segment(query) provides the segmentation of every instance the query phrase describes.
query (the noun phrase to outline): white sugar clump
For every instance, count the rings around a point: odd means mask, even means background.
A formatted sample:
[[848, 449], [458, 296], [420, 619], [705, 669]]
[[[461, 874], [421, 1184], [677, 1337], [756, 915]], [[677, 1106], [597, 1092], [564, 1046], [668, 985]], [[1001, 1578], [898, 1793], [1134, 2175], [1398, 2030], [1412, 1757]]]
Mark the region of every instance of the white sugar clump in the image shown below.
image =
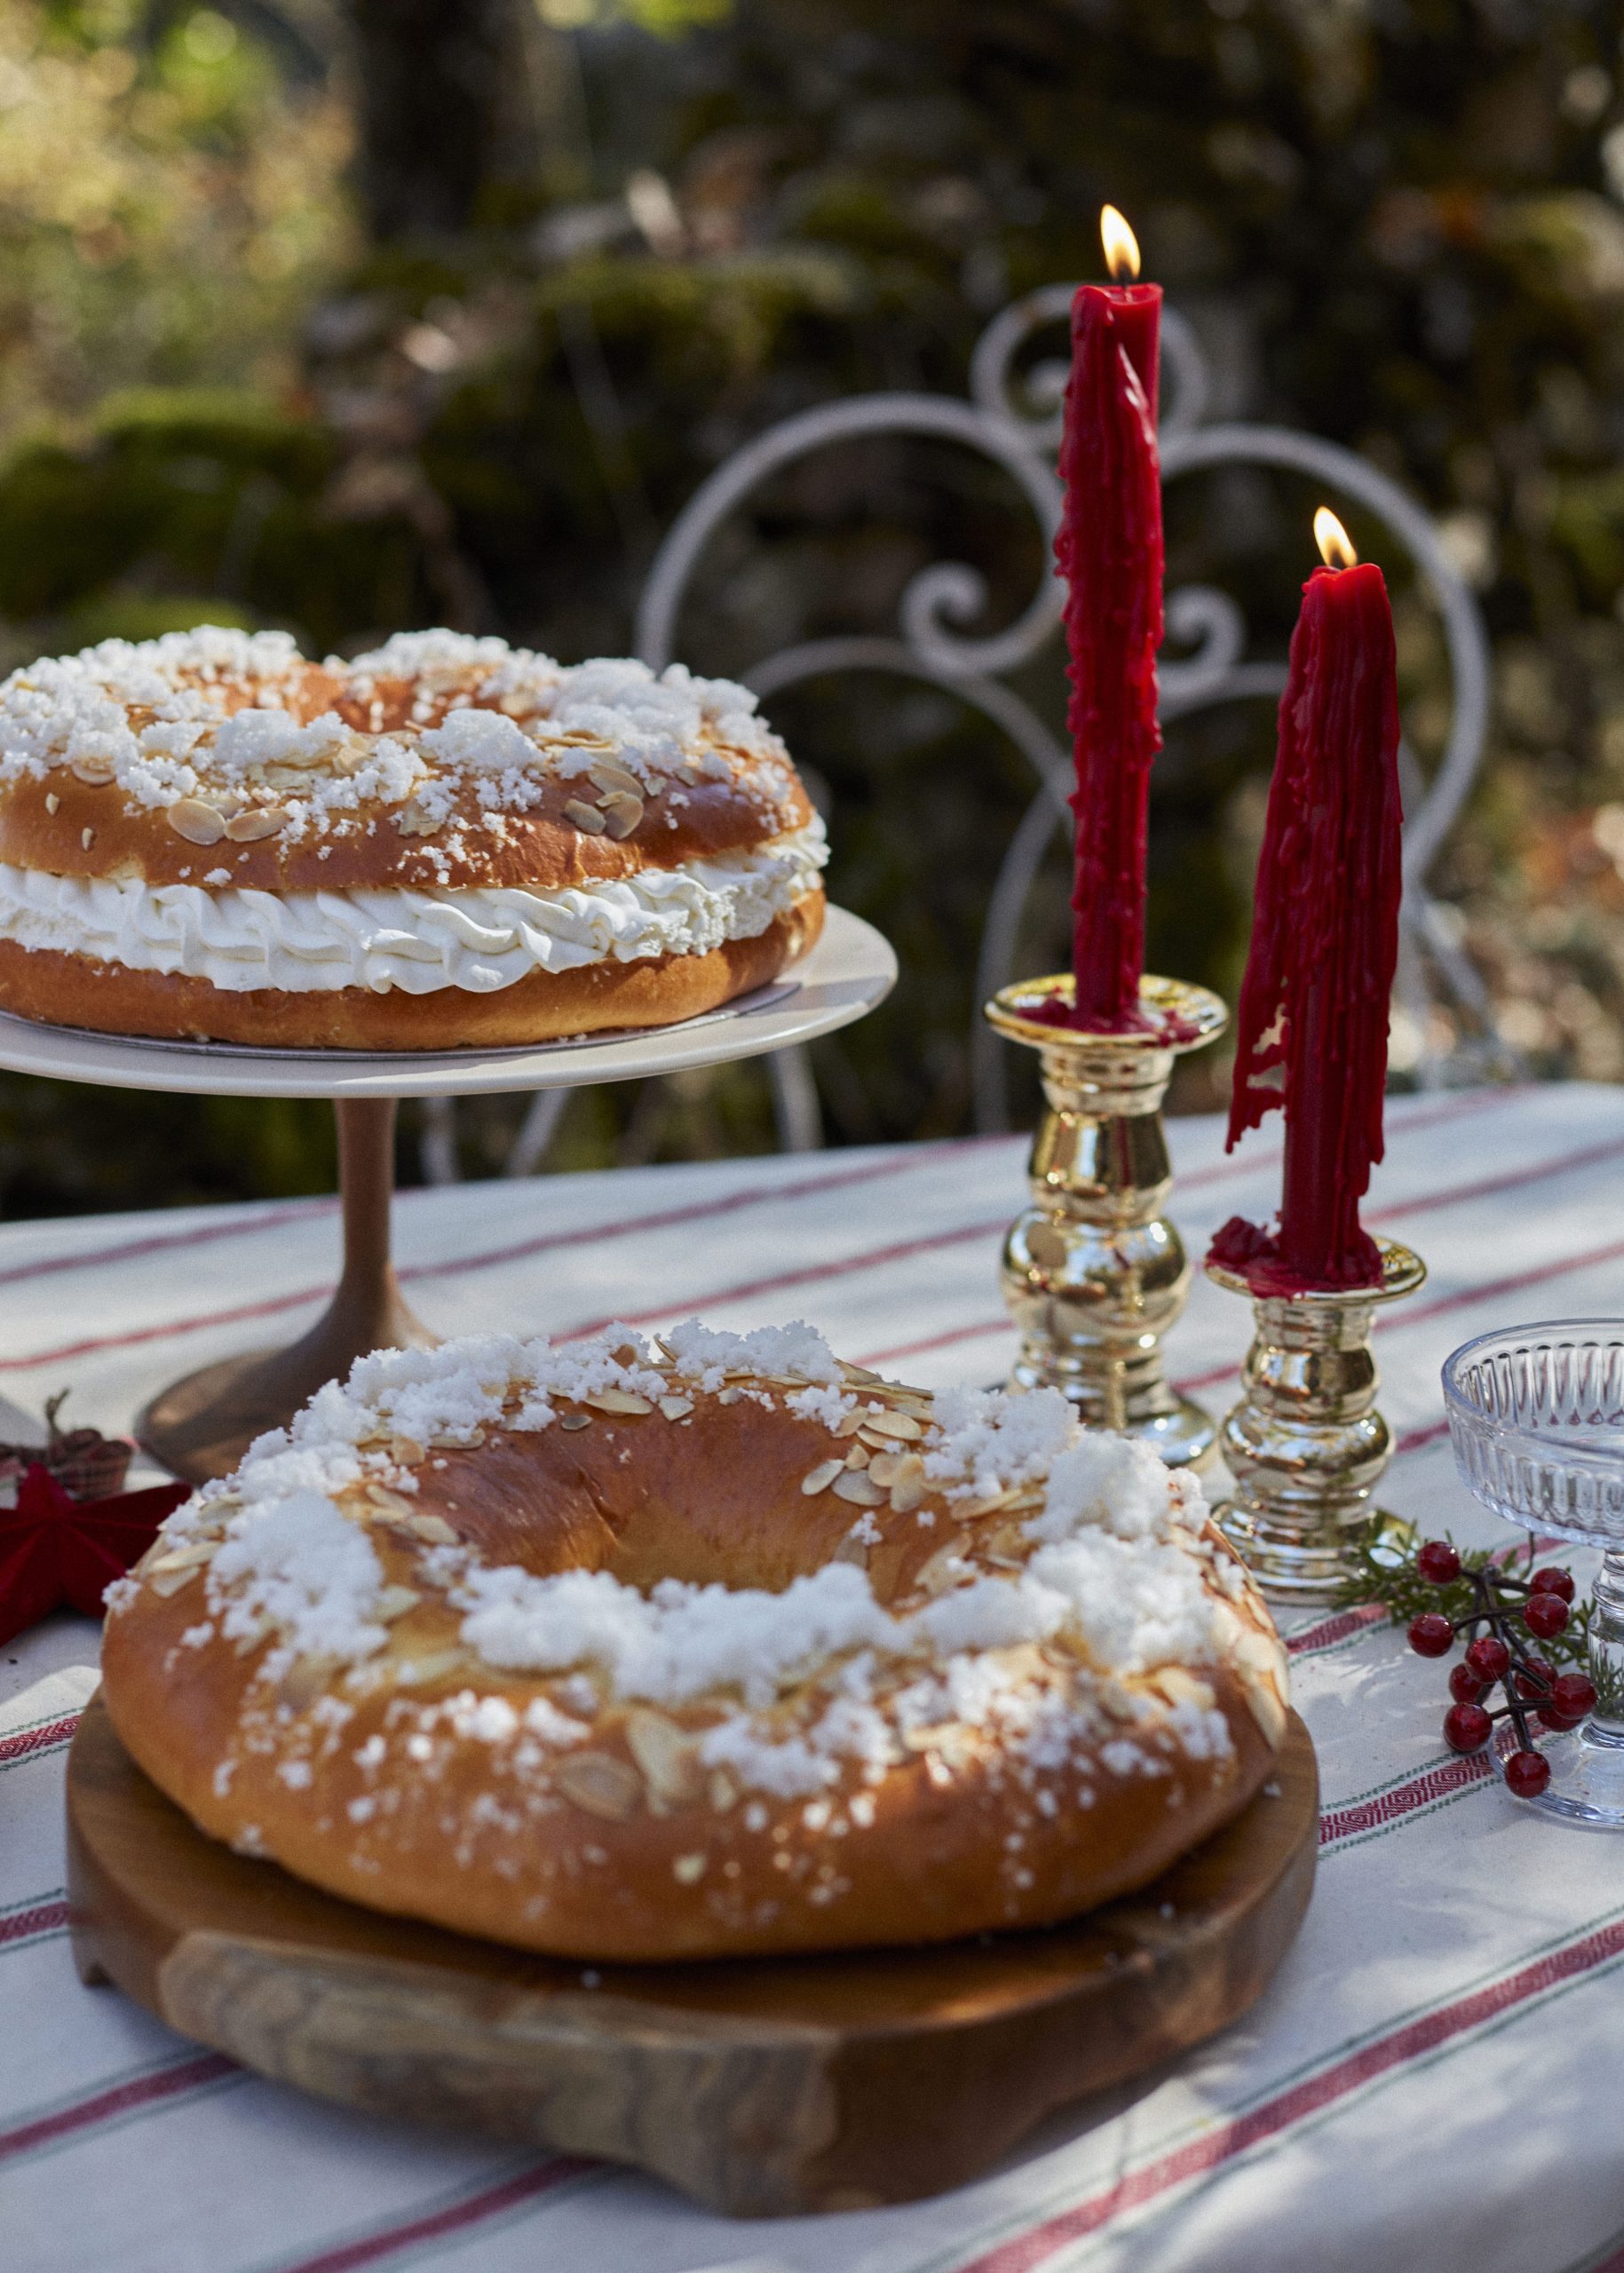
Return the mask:
[[661, 1338], [677, 1370], [705, 1390], [720, 1390], [729, 1369], [742, 1369], [763, 1374], [792, 1377], [812, 1384], [836, 1385], [843, 1380], [842, 1369], [822, 1335], [802, 1320], [780, 1327], [762, 1327], [743, 1334], [707, 1327], [694, 1318], [663, 1332]]
[[618, 1696], [668, 1705], [686, 1702], [719, 1688], [736, 1687], [753, 1708], [771, 1705], [784, 1684], [828, 1657], [894, 1638], [894, 1625], [875, 1602], [866, 1574], [849, 1564], [833, 1564], [794, 1580], [782, 1593], [662, 1580], [646, 1596], [603, 1572], [573, 1571], [541, 1579], [515, 1567], [469, 1570], [456, 1597], [465, 1609], [463, 1638], [491, 1664], [514, 1669], [558, 1673], [590, 1661], [604, 1666]]
[[1168, 1470], [1149, 1447], [1134, 1439], [1097, 1431], [1084, 1431], [1054, 1457], [1048, 1469], [1043, 1513], [1024, 1525], [1026, 1535], [1039, 1541], [1056, 1541], [1067, 1536], [1085, 1521], [1100, 1525], [1124, 1539], [1164, 1535], [1174, 1515]]
[[1079, 1433], [1073, 1411], [1060, 1391], [1047, 1388], [1023, 1394], [949, 1388], [935, 1397], [935, 1416], [941, 1433], [923, 1453], [926, 1476], [945, 1488], [950, 1498], [990, 1499], [1018, 1486], [1038, 1483], [1047, 1475], [1053, 1461]]
[[319, 1655], [354, 1662], [384, 1647], [387, 1633], [375, 1617], [383, 1581], [383, 1569], [365, 1532], [346, 1519], [331, 1500], [313, 1491], [297, 1491], [265, 1509], [246, 1510], [233, 1520], [209, 1571], [209, 1598], [227, 1639], [255, 1635], [267, 1620], [282, 1630], [286, 1648], [295, 1656]]

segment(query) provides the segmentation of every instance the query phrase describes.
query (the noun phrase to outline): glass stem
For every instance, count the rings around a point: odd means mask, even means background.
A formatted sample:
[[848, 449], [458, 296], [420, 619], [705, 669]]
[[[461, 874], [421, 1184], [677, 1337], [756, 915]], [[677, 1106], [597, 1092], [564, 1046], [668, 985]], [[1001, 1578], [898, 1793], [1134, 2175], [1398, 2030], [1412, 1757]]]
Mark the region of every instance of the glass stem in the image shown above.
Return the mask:
[[1588, 1732], [1599, 1741], [1624, 1748], [1624, 1550], [1610, 1550], [1604, 1556], [1594, 1585], [1589, 1630], [1590, 1671], [1598, 1700], [1588, 1725]]

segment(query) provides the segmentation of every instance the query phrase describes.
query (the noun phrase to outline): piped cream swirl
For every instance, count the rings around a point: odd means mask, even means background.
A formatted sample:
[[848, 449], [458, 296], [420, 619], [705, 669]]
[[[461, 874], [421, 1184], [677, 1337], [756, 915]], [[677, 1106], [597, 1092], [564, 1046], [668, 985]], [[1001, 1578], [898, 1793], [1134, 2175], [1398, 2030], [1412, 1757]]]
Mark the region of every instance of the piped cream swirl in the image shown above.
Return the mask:
[[222, 991], [329, 992], [350, 988], [423, 994], [449, 987], [495, 994], [535, 971], [558, 972], [600, 962], [705, 954], [729, 940], [757, 937], [814, 886], [828, 853], [822, 823], [816, 820], [757, 850], [643, 870], [630, 877], [551, 891], [515, 888], [293, 893], [62, 876], [0, 864], [0, 937], [31, 950], [55, 950], [131, 969], [202, 978]]

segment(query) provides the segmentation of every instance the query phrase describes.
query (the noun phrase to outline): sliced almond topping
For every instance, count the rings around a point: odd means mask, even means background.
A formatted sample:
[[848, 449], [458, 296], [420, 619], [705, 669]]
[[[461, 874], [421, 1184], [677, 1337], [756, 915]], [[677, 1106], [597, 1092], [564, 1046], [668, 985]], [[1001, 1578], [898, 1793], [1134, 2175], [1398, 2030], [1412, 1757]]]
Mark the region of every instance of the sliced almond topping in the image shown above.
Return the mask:
[[906, 1470], [907, 1455], [891, 1451], [876, 1453], [869, 1461], [867, 1471], [875, 1482], [889, 1491]]
[[709, 1778], [709, 1794], [711, 1807], [717, 1812], [725, 1812], [735, 1804], [738, 1795], [737, 1788], [725, 1770], [717, 1769], [713, 1771]]
[[398, 1465], [409, 1468], [421, 1463], [424, 1457], [424, 1447], [416, 1440], [398, 1434], [390, 1439], [389, 1446], [390, 1455]]
[[310, 1655], [298, 1659], [282, 1677], [277, 1691], [278, 1702], [294, 1711], [304, 1711], [315, 1703], [331, 1686], [338, 1662], [328, 1656]]
[[914, 1584], [932, 1596], [939, 1596], [973, 1575], [973, 1570], [960, 1553], [960, 1542], [954, 1540], [941, 1547], [931, 1556], [915, 1575]]
[[456, 1433], [436, 1433], [428, 1439], [429, 1448], [441, 1450], [478, 1448], [486, 1441], [486, 1431], [477, 1426], [466, 1431]]
[[463, 1649], [453, 1647], [416, 1657], [400, 1659], [394, 1667], [394, 1680], [400, 1685], [416, 1686], [432, 1682], [460, 1670], [471, 1662], [470, 1653]]
[[457, 1543], [459, 1535], [451, 1525], [440, 1516], [426, 1512], [411, 1511], [400, 1520], [401, 1527], [408, 1530], [416, 1537], [430, 1544], [450, 1545]]
[[426, 836], [434, 833], [442, 826], [441, 820], [433, 817], [414, 800], [402, 808], [394, 817], [394, 827], [398, 834], [403, 836]]
[[675, 1857], [672, 1864], [673, 1875], [682, 1885], [693, 1885], [703, 1874], [707, 1865], [707, 1857], [703, 1852], [693, 1852]]
[[82, 849], [88, 851], [95, 843], [96, 833], [94, 828], [85, 827], [81, 833]]
[[863, 1415], [860, 1410], [844, 1415], [833, 1430], [834, 1436], [842, 1438], [856, 1435], [863, 1425]]
[[99, 787], [110, 785], [115, 778], [115, 772], [111, 761], [100, 758], [81, 757], [71, 762], [69, 769], [76, 780], [88, 786]]
[[416, 1607], [423, 1598], [417, 1589], [400, 1584], [393, 1584], [382, 1588], [377, 1602], [377, 1616], [383, 1624], [392, 1624]]
[[863, 1470], [868, 1467], [870, 1457], [868, 1450], [860, 1440], [846, 1455], [844, 1465], [850, 1470]]
[[59, 796], [54, 792], [47, 792], [44, 800], [45, 809], [48, 815], [54, 816], [59, 809], [60, 802]]
[[588, 770], [590, 777], [598, 789], [609, 795], [627, 795], [641, 799], [644, 794], [643, 788], [638, 777], [615, 760], [606, 758], [592, 762]]
[[567, 1432], [576, 1431], [593, 1425], [590, 1413], [573, 1412], [560, 1415], [559, 1426]]
[[659, 1402], [660, 1412], [669, 1420], [677, 1420], [693, 1412], [693, 1401], [691, 1398], [672, 1394], [660, 1398]]
[[234, 814], [225, 822], [224, 836], [233, 843], [250, 843], [262, 840], [276, 834], [284, 827], [289, 817], [287, 808], [280, 804], [249, 808]]
[[867, 1563], [867, 1545], [854, 1534], [848, 1534], [838, 1545], [830, 1558], [833, 1562], [848, 1564], [865, 1568]]
[[915, 1441], [924, 1433], [920, 1422], [906, 1412], [891, 1407], [883, 1410], [867, 1413], [863, 1417], [864, 1429], [880, 1436], [907, 1441]]
[[583, 1400], [587, 1405], [601, 1412], [622, 1414], [647, 1414], [654, 1409], [652, 1400], [636, 1392], [611, 1387], [589, 1394]]
[[625, 1820], [635, 1812], [644, 1796], [643, 1782], [631, 1765], [605, 1753], [590, 1751], [569, 1755], [554, 1771], [554, 1782], [566, 1797], [585, 1811], [606, 1819]]
[[371, 1506], [382, 1512], [395, 1517], [414, 1518], [417, 1512], [416, 1503], [404, 1495], [376, 1481], [370, 1481], [363, 1487], [365, 1498]]
[[702, 1783], [696, 1746], [693, 1738], [676, 1723], [664, 1715], [641, 1707], [628, 1714], [625, 1727], [627, 1746], [656, 1801], [679, 1804], [696, 1797]]
[[153, 1566], [143, 1574], [147, 1585], [156, 1594], [166, 1598], [178, 1593], [200, 1574], [202, 1564], [199, 1560], [178, 1563], [166, 1557], [162, 1562]]
[[731, 1406], [738, 1402], [743, 1394], [742, 1390], [737, 1386], [729, 1386], [725, 1388], [717, 1394], [716, 1401], [719, 1406]]
[[167, 1548], [151, 1556], [144, 1564], [143, 1574], [194, 1567], [210, 1559], [216, 1551], [219, 1541], [215, 1539], [189, 1540], [181, 1545]]
[[643, 819], [644, 806], [642, 798], [613, 792], [602, 801], [606, 831], [614, 840], [623, 840], [632, 835]]
[[838, 1458], [832, 1458], [821, 1463], [803, 1478], [801, 1487], [803, 1493], [810, 1497], [825, 1492], [844, 1470], [844, 1461]]
[[836, 1496], [857, 1505], [867, 1507], [878, 1506], [884, 1501], [886, 1495], [864, 1472], [844, 1469], [831, 1486]]
[[167, 816], [170, 828], [186, 841], [202, 846], [211, 845], [220, 841], [226, 833], [226, 821], [218, 808], [197, 798], [183, 797], [168, 808]]
[[928, 1495], [928, 1486], [923, 1461], [917, 1453], [908, 1453], [898, 1457], [889, 1464], [891, 1505], [894, 1511], [901, 1515], [915, 1512]]
[[563, 809], [565, 817], [579, 830], [589, 835], [605, 834], [607, 825], [605, 816], [594, 807], [580, 800], [572, 799], [566, 802]]

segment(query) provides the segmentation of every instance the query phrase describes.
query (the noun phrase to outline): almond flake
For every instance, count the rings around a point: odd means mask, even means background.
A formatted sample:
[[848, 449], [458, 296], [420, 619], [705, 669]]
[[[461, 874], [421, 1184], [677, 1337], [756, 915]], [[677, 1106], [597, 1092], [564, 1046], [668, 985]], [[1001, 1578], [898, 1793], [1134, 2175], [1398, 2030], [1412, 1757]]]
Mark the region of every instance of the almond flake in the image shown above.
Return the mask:
[[656, 1801], [669, 1803], [681, 1803], [696, 1798], [701, 1781], [695, 1741], [680, 1725], [662, 1714], [641, 1707], [629, 1713], [624, 1728], [628, 1747]]
[[652, 1401], [638, 1393], [612, 1387], [587, 1395], [582, 1402], [600, 1412], [622, 1414], [647, 1414], [654, 1409]]
[[592, 1425], [592, 1416], [590, 1413], [574, 1412], [561, 1415], [559, 1425], [565, 1431], [574, 1432]]
[[376, 1614], [383, 1624], [392, 1624], [416, 1607], [423, 1598], [417, 1589], [400, 1584], [384, 1587], [378, 1596]]
[[607, 824], [603, 815], [594, 807], [576, 799], [566, 801], [563, 810], [565, 817], [580, 831], [590, 835], [605, 834]]
[[658, 1401], [661, 1412], [669, 1420], [677, 1420], [693, 1412], [693, 1402], [691, 1398], [672, 1394], [661, 1397]]
[[879, 1436], [908, 1441], [917, 1440], [924, 1432], [918, 1422], [903, 1411], [889, 1407], [883, 1410], [867, 1413], [863, 1419], [864, 1430], [871, 1430]]
[[642, 798], [613, 792], [602, 800], [606, 830], [613, 840], [623, 840], [633, 834], [643, 819], [644, 806]]
[[865, 1542], [854, 1534], [848, 1534], [838, 1545], [830, 1558], [832, 1562], [847, 1564], [866, 1569], [867, 1562], [867, 1549]]
[[916, 1573], [913, 1584], [932, 1596], [939, 1596], [973, 1575], [973, 1569], [961, 1555], [959, 1542], [954, 1541], [938, 1548]]
[[707, 1865], [707, 1857], [703, 1852], [693, 1852], [675, 1857], [672, 1864], [673, 1875], [683, 1885], [693, 1885], [702, 1876]]
[[711, 1808], [718, 1812], [725, 1812], [735, 1804], [738, 1795], [737, 1788], [725, 1770], [717, 1769], [712, 1772], [709, 1786], [709, 1795]]
[[304, 1711], [315, 1703], [331, 1686], [339, 1662], [330, 1657], [312, 1655], [299, 1659], [289, 1669], [279, 1684], [277, 1692], [278, 1703], [296, 1712]]
[[569, 1756], [554, 1771], [554, 1782], [566, 1797], [582, 1810], [606, 1819], [625, 1820], [635, 1812], [645, 1794], [642, 1780], [630, 1765], [604, 1752], [582, 1752]]
[[878, 1506], [884, 1501], [886, 1495], [864, 1472], [843, 1469], [832, 1486], [835, 1495], [852, 1503], [867, 1507]]
[[153, 1567], [144, 1573], [145, 1583], [156, 1594], [166, 1598], [178, 1593], [201, 1573], [201, 1562], [190, 1562], [178, 1564], [166, 1558], [164, 1562]]
[[802, 1479], [801, 1491], [804, 1495], [812, 1496], [827, 1491], [838, 1477], [845, 1471], [844, 1460], [833, 1458], [822, 1462]]
[[389, 1447], [391, 1456], [398, 1466], [409, 1468], [421, 1463], [424, 1457], [424, 1447], [418, 1442], [407, 1437], [397, 1435], [391, 1438]]
[[443, 825], [414, 800], [400, 810], [394, 818], [394, 826], [398, 834], [403, 836], [426, 836], [433, 834]]
[[115, 771], [111, 762], [104, 759], [84, 757], [72, 761], [69, 769], [76, 780], [89, 787], [109, 786], [115, 780]]
[[281, 804], [249, 808], [234, 815], [226, 821], [224, 833], [226, 839], [234, 843], [250, 843], [262, 840], [278, 833], [285, 825], [289, 817], [288, 809]]
[[54, 816], [59, 809], [60, 802], [59, 796], [54, 792], [47, 792], [44, 800], [45, 810], [48, 815]]
[[590, 777], [597, 788], [608, 795], [624, 795], [641, 799], [644, 794], [642, 785], [635, 775], [614, 760], [604, 759], [593, 762], [588, 768]]
[[440, 1516], [432, 1513], [409, 1510], [405, 1516], [397, 1519], [400, 1527], [408, 1530], [413, 1535], [427, 1543], [438, 1545], [453, 1545], [458, 1542], [459, 1535], [451, 1525]]
[[81, 836], [82, 849], [87, 851], [94, 845], [96, 832], [93, 828], [87, 827], [82, 829]]
[[890, 1471], [889, 1487], [893, 1511], [902, 1515], [915, 1512], [929, 1494], [923, 1461], [918, 1454], [907, 1452], [888, 1464]]
[[832, 1432], [838, 1438], [848, 1437], [857, 1434], [862, 1426], [864, 1416], [860, 1410], [843, 1415]]
[[867, 1470], [875, 1482], [889, 1492], [907, 1469], [907, 1455], [895, 1452], [878, 1452], [870, 1459]]
[[418, 1685], [432, 1682], [463, 1668], [470, 1661], [470, 1653], [463, 1649], [455, 1647], [399, 1660], [394, 1668], [394, 1678], [400, 1685]]
[[724, 1389], [717, 1394], [716, 1401], [719, 1406], [731, 1406], [738, 1402], [743, 1394], [742, 1390], [736, 1386], [730, 1386]]
[[844, 1464], [847, 1469], [852, 1470], [866, 1469], [869, 1464], [870, 1453], [860, 1440], [847, 1454]]
[[226, 833], [226, 820], [217, 807], [194, 797], [182, 797], [168, 809], [167, 817], [170, 828], [186, 841], [202, 846], [211, 845], [220, 841]]

